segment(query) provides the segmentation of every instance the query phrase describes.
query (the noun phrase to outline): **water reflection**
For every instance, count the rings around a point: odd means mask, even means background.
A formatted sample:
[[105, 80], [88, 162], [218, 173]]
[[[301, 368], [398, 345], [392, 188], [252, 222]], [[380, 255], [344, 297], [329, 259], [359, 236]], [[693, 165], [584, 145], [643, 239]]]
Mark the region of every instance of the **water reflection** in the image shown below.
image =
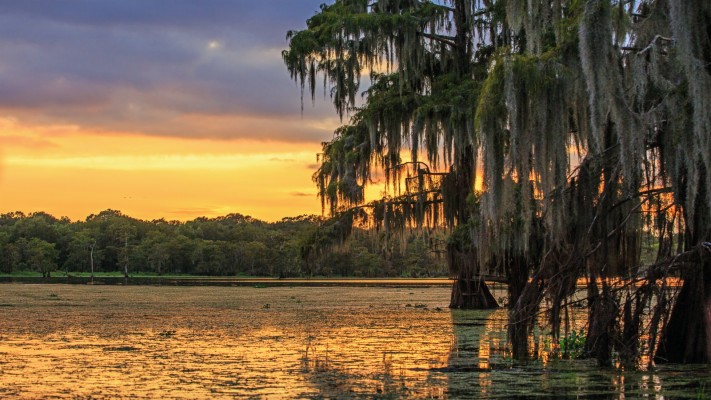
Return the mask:
[[444, 395], [441, 377], [430, 378], [430, 370], [445, 366], [452, 336], [451, 317], [447, 308], [448, 288], [208, 288], [41, 286], [5, 285], [0, 293], [0, 304], [4, 304], [0, 345], [0, 397], [82, 397], [105, 398], [130, 397], [210, 398], [221, 397], [366, 397], [379, 396], [421, 398]]
[[[709, 368], [669, 366], [645, 373], [597, 369], [592, 362], [560, 360], [551, 357], [523, 365], [513, 364], [506, 349], [506, 311], [451, 311], [447, 309], [448, 288], [358, 288], [336, 287], [307, 288], [151, 287], [117, 287], [42, 285], [3, 285], [0, 294], [2, 330], [0, 334], [0, 397], [41, 398], [123, 398], [146, 397], [190, 398], [494, 398], [561, 397], [612, 398], [695, 396], [711, 383]], [[542, 356], [553, 347], [542, 330], [532, 338]]]
[[332, 397], [345, 394], [360, 396], [372, 395], [404, 398], [442, 396], [441, 378], [432, 376], [431, 371], [447, 365], [447, 352], [452, 335], [448, 311], [428, 308], [401, 307], [394, 310], [370, 307], [367, 313], [344, 315], [338, 329], [321, 327], [319, 332], [313, 329], [302, 358], [303, 372], [318, 391], [319, 396]]
[[[505, 310], [486, 311], [465, 311], [457, 310], [451, 312], [454, 334], [447, 367], [440, 370], [447, 382], [446, 396], [454, 398], [512, 398], [521, 399], [536, 398], [559, 399], [577, 398], [596, 399], [623, 399], [638, 398], [663, 399], [692, 397], [704, 398], [707, 385], [711, 383], [710, 368], [697, 366], [666, 366], [650, 371], [626, 371], [622, 369], [599, 369], [592, 360], [565, 360], [560, 358], [558, 347], [550, 335], [539, 325], [531, 336], [532, 362], [524, 364], [514, 363], [505, 345], [507, 314]], [[578, 315], [571, 315], [571, 329], [583, 330], [586, 317], [582, 309]]]

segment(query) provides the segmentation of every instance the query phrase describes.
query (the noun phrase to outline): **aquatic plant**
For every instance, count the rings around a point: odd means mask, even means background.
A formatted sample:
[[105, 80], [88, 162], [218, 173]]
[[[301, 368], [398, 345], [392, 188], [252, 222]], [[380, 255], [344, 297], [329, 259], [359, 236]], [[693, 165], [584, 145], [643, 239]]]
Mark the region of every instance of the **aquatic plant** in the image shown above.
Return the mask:
[[563, 337], [559, 340], [559, 348], [561, 357], [574, 359], [581, 358], [584, 354], [586, 339], [585, 330], [581, 329], [579, 331], [573, 330], [567, 335]]

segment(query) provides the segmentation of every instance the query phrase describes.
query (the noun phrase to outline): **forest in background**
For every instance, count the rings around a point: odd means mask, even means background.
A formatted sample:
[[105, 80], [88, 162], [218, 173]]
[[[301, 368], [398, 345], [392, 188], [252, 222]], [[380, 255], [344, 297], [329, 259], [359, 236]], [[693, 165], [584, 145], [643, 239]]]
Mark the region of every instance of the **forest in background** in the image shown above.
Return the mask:
[[90, 273], [93, 258], [94, 272], [115, 272], [133, 274], [222, 276], [257, 276], [280, 277], [313, 276], [405, 277], [444, 276], [447, 270], [445, 261], [429, 250], [424, 242], [414, 237], [408, 238], [405, 246], [402, 242], [385, 244], [375, 235], [355, 235], [349, 243], [307, 266], [302, 261], [301, 253], [305, 238], [310, 237], [322, 221], [321, 217], [313, 215], [284, 218], [278, 222], [268, 223], [239, 213], [215, 218], [201, 217], [187, 222], [159, 220], [147, 221], [132, 218], [118, 211], [109, 209], [87, 217], [85, 221], [71, 221], [67, 218], [58, 218], [43, 212], [26, 214], [19, 212], [0, 214], [0, 274], [31, 273], [46, 276], [54, 274]]

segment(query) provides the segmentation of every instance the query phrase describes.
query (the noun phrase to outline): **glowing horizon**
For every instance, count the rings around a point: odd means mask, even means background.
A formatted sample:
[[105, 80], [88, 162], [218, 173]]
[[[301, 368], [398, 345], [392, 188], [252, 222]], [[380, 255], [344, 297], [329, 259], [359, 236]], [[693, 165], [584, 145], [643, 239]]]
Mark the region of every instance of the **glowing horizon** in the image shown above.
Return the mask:
[[278, 0], [266, 3], [205, 1], [198, 5], [188, 0], [175, 0], [176, 8], [139, 0], [126, 0], [119, 3], [65, 4], [58, 8], [51, 0], [7, 3], [0, 15], [0, 46], [4, 53], [0, 71], [0, 212], [44, 212], [78, 221], [106, 209], [116, 209], [134, 218], [180, 220], [239, 213], [270, 222], [304, 214], [321, 214], [321, 207], [312, 178], [321, 142], [329, 140], [340, 122], [327, 99], [302, 110], [299, 87], [292, 81], [281, 59], [281, 50], [286, 47], [285, 32], [302, 28], [321, 3]]
[[[188, 220], [200, 216], [213, 217], [239, 212], [268, 222], [291, 216], [320, 213], [320, 204], [316, 197], [316, 189], [310, 178], [319, 147], [314, 144], [205, 139], [152, 137], [137, 137], [133, 135], [96, 135], [91, 133], [77, 132], [47, 138], [46, 132], [51, 128], [40, 128], [35, 131], [23, 130], [24, 142], [9, 146], [7, 131], [0, 130], [0, 140], [13, 150], [3, 156], [0, 186], [3, 190], [2, 212], [21, 211], [25, 213], [43, 211], [59, 217], [66, 216], [75, 221], [105, 209], [117, 209], [133, 217], [144, 219]], [[16, 124], [12, 132], [23, 131]]]

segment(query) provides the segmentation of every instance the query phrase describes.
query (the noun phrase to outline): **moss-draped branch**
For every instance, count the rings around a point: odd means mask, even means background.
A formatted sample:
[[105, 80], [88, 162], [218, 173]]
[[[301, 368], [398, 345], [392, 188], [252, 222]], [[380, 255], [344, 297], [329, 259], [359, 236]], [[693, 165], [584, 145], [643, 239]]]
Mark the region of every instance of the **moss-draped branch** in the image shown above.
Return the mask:
[[[374, 2], [342, 0], [323, 7], [302, 32], [289, 32], [290, 48], [282, 54], [292, 77], [314, 96], [320, 75], [340, 116], [351, 116], [323, 147], [320, 169], [314, 174], [324, 205], [335, 215], [360, 206], [375, 226], [405, 227], [444, 222], [459, 227], [456, 238], [469, 238], [474, 268], [495, 264], [512, 277], [523, 270], [521, 302], [511, 315], [522, 316], [547, 296], [558, 310], [578, 277], [587, 276], [590, 282], [603, 282], [605, 277], [632, 273], [641, 265], [639, 241], [651, 232], [660, 241], [660, 258], [711, 240], [711, 189], [711, 13], [709, 1], [514, 0], [472, 1], [379, 0]], [[385, 199], [365, 205], [364, 188], [381, 172], [395, 191]], [[600, 318], [612, 293], [604, 286], [589, 289], [595, 294], [598, 337], [613, 329], [609, 317]], [[427, 161], [437, 182], [437, 191], [423, 183], [419, 161]], [[359, 104], [358, 95], [363, 74], [370, 74], [371, 82]], [[482, 194], [474, 192], [477, 175], [483, 176]], [[559, 328], [560, 316], [553, 312], [550, 320]], [[657, 191], [668, 187], [672, 195]], [[408, 181], [404, 193], [398, 186]]]

